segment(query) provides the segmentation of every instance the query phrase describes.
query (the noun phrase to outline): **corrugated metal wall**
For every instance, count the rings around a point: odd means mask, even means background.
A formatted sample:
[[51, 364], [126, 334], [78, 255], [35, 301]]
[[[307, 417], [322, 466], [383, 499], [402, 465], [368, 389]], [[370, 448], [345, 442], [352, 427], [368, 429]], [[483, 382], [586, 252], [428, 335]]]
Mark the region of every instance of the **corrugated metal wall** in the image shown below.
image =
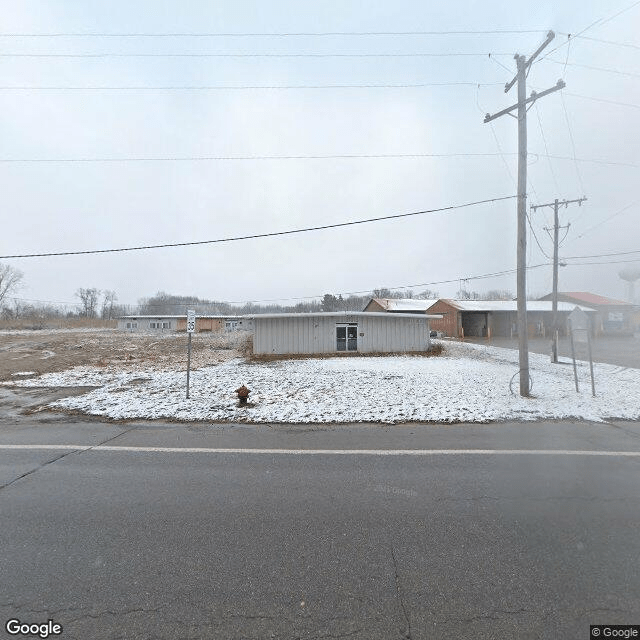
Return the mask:
[[255, 354], [302, 354], [337, 353], [336, 326], [355, 323], [358, 327], [358, 340], [357, 351], [361, 353], [410, 352], [426, 350], [429, 346], [428, 325], [427, 319], [406, 318], [396, 315], [386, 317], [364, 316], [353, 316], [303, 317], [262, 318], [256, 315], [253, 349]]

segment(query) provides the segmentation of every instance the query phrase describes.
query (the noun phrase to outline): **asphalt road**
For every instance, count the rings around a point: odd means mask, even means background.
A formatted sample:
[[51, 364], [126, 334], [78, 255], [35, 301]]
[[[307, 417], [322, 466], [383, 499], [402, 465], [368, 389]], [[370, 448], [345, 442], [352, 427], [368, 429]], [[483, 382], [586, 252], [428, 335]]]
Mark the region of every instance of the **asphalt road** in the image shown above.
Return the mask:
[[0, 430], [0, 545], [1, 555], [0, 618], [42, 623], [50, 618], [64, 627], [61, 638], [299, 639], [346, 638], [361, 640], [405, 638], [589, 638], [589, 623], [640, 624], [640, 508], [640, 423], [570, 423], [433, 426], [258, 427], [160, 424], [113, 424], [42, 416], [4, 424]]

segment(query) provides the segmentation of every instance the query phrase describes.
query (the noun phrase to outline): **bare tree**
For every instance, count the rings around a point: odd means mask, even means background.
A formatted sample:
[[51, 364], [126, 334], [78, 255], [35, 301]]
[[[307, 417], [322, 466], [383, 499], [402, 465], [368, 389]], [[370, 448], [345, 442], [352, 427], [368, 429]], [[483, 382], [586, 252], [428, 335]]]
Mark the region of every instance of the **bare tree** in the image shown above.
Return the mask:
[[113, 310], [114, 304], [117, 299], [117, 295], [115, 291], [111, 290], [104, 290], [103, 293], [102, 315], [103, 319], [111, 320], [113, 316]]
[[4, 264], [0, 263], [0, 306], [2, 306], [5, 299], [13, 292], [20, 288], [23, 278], [23, 273], [17, 269], [8, 264]]
[[431, 300], [432, 299], [437, 299], [440, 297], [437, 291], [426, 289], [418, 294], [416, 297], [419, 299]]
[[488, 300], [514, 300], [515, 298], [514, 294], [508, 290], [502, 290], [497, 289], [493, 290], [490, 290], [481, 295], [481, 299]]
[[79, 298], [83, 308], [80, 314], [88, 318], [94, 318], [96, 315], [96, 310], [98, 299], [100, 292], [97, 288], [79, 288], [74, 295]]

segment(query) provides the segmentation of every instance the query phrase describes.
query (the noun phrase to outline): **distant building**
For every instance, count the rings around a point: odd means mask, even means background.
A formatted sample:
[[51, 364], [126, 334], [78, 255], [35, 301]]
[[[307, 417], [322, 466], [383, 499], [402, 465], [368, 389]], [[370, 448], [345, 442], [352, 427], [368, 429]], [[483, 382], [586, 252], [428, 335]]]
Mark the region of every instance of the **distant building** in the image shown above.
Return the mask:
[[268, 314], [253, 316], [254, 330], [253, 350], [255, 354], [291, 354], [388, 353], [420, 352], [429, 349], [429, 324], [431, 317], [425, 314], [403, 314], [393, 315], [386, 313], [366, 312], [328, 312], [330, 313]]
[[[594, 312], [592, 329], [595, 335], [603, 334], [608, 335], [632, 335], [634, 328], [634, 305], [627, 302], [609, 298], [588, 292], [558, 292], [558, 300], [563, 302], [581, 306]], [[551, 300], [553, 294], [548, 294], [539, 300]]]
[[[517, 300], [508, 301], [502, 300], [492, 301], [441, 299], [429, 308], [429, 313], [443, 314], [442, 320], [433, 320], [432, 329], [443, 332], [445, 336], [462, 338], [469, 337], [513, 337], [517, 335]], [[532, 337], [550, 337], [553, 327], [553, 315], [551, 302], [541, 301], [527, 301], [527, 317], [528, 335]], [[566, 334], [567, 318], [577, 305], [563, 302], [558, 304], [558, 318], [560, 335]]]
[[[127, 331], [150, 332], [156, 331], [167, 332], [186, 331], [186, 315], [166, 315], [162, 316], [142, 315], [136, 316], [123, 316], [118, 319], [118, 329]], [[225, 316], [200, 316], [196, 315], [196, 332], [201, 332], [205, 331], [214, 332], [220, 332], [224, 330], [225, 324]]]
[[224, 327], [225, 331], [235, 331], [240, 330], [249, 331], [253, 331], [254, 325], [253, 319], [249, 317], [243, 316], [235, 316], [233, 317], [225, 317], [224, 323]]
[[[384, 309], [389, 314], [423, 313], [435, 316], [430, 323], [431, 329], [440, 333], [447, 337], [512, 337], [517, 335], [517, 302], [501, 300], [491, 301], [446, 299], [432, 300], [402, 299], [371, 299], [364, 311]], [[550, 336], [553, 324], [552, 302], [540, 301], [527, 301], [527, 316], [529, 336]], [[561, 302], [558, 306], [559, 321], [561, 327], [560, 333], [565, 334], [566, 319], [577, 304]]]

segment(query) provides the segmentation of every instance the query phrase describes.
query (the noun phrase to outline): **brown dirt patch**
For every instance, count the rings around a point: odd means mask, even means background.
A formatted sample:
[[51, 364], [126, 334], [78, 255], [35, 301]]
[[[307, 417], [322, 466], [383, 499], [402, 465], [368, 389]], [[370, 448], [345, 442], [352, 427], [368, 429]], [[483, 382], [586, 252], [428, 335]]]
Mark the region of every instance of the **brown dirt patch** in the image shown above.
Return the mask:
[[[79, 365], [110, 366], [116, 365], [124, 369], [146, 367], [179, 369], [187, 366], [187, 335], [174, 333], [168, 334], [137, 334], [108, 329], [86, 330], [41, 330], [13, 332], [0, 331], [0, 381], [17, 380], [25, 377], [12, 374], [30, 371], [40, 374], [65, 370]], [[192, 369], [212, 365], [241, 355], [236, 348], [234, 337], [211, 333], [193, 334], [191, 363]]]

